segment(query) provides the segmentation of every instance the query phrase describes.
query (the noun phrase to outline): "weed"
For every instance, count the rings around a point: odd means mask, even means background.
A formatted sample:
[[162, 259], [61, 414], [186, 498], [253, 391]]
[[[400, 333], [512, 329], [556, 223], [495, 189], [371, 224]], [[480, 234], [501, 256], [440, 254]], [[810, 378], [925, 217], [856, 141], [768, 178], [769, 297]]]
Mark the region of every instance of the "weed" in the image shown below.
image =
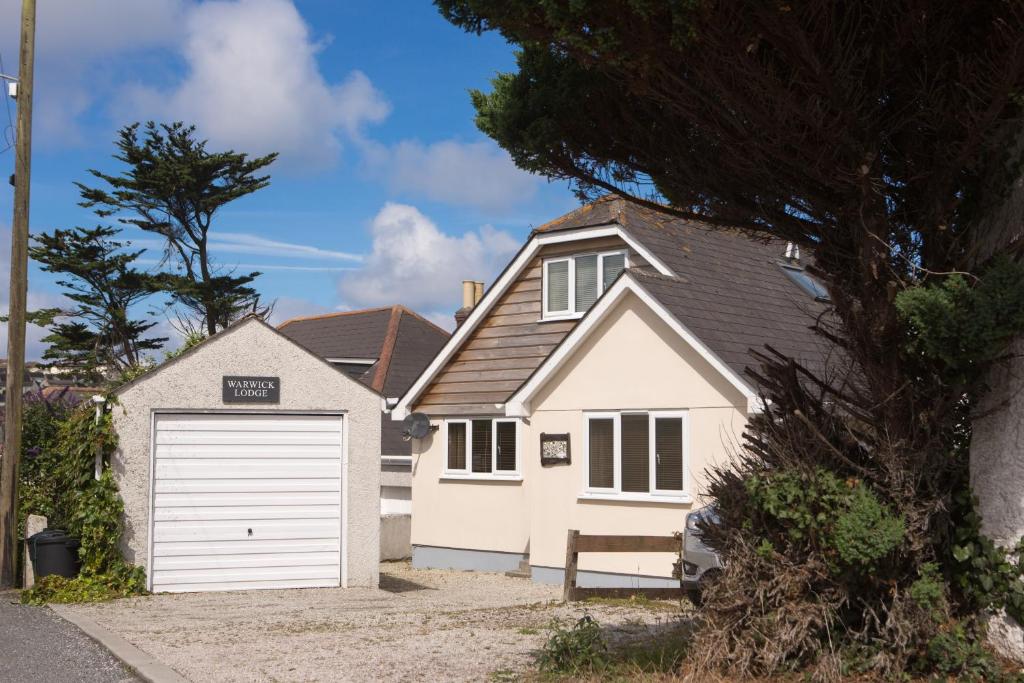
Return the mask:
[[607, 680], [631, 680], [648, 675], [658, 676], [665, 674], [674, 675], [679, 672], [689, 650], [691, 631], [689, 624], [681, 621], [645, 631], [642, 636], [622, 645], [610, 647], [605, 640], [601, 626], [590, 615], [586, 614], [569, 630], [556, 621], [551, 625], [551, 637], [535, 658], [535, 663], [542, 674], [558, 676], [587, 678], [594, 677]]
[[535, 656], [535, 662], [539, 670], [544, 673], [567, 674], [577, 675], [588, 674], [603, 670], [608, 662], [608, 648], [599, 623], [588, 614], [584, 614], [571, 628], [565, 628], [559, 620], [553, 621], [550, 627], [550, 638]]
[[637, 594], [626, 598], [594, 597], [587, 598], [585, 602], [592, 605], [602, 605], [616, 607], [625, 607], [640, 608], [651, 611], [664, 612], [678, 612], [681, 610], [680, 603], [667, 600], [653, 600], [642, 594]]

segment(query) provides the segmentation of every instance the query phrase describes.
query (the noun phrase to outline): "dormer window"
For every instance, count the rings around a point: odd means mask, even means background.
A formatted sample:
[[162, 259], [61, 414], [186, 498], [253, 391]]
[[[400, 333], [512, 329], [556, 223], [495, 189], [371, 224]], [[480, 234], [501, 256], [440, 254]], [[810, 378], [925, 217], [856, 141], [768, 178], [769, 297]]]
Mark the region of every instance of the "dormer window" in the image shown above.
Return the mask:
[[581, 317], [627, 266], [625, 251], [608, 252], [583, 254], [545, 259], [543, 267], [543, 319], [560, 319]]

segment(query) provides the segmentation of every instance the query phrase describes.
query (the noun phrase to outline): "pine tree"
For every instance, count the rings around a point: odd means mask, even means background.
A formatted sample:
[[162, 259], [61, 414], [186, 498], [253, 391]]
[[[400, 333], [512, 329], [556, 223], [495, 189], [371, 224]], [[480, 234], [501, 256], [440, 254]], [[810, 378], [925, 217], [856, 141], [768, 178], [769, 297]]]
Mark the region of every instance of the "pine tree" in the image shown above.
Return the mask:
[[114, 157], [129, 167], [118, 176], [91, 169], [90, 174], [106, 183], [108, 189], [90, 187], [78, 182], [83, 207], [93, 209], [101, 217], [117, 216], [118, 221], [161, 236], [165, 241], [164, 262], [172, 265], [172, 271], [160, 275], [159, 284], [186, 313], [185, 324], [197, 323], [205, 335], [212, 335], [243, 314], [253, 312], [266, 315], [270, 308], [260, 306], [258, 292], [251, 285], [260, 272], [236, 275], [215, 266], [209, 250], [209, 236], [215, 214], [223, 206], [269, 185], [269, 175], [255, 175], [275, 160], [276, 154], [249, 159], [245, 153], [207, 151], [207, 141], [196, 139], [196, 128], [179, 122], [159, 125], [150, 120], [142, 132], [138, 123], [124, 127], [119, 134]]
[[64, 289], [64, 296], [74, 304], [68, 309], [47, 309], [33, 313], [33, 322], [49, 327], [50, 334], [42, 340], [50, 344], [42, 358], [64, 366], [71, 366], [93, 381], [105, 372], [119, 372], [139, 364], [144, 352], [161, 348], [167, 338], [145, 336], [156, 322], [133, 320], [130, 316], [131, 307], [156, 291], [151, 277], [133, 268], [132, 264], [143, 251], [125, 251], [131, 244], [113, 240], [119, 230], [103, 226], [90, 229], [55, 230], [52, 234], [34, 235], [30, 255], [46, 270], [62, 277], [58, 282]]

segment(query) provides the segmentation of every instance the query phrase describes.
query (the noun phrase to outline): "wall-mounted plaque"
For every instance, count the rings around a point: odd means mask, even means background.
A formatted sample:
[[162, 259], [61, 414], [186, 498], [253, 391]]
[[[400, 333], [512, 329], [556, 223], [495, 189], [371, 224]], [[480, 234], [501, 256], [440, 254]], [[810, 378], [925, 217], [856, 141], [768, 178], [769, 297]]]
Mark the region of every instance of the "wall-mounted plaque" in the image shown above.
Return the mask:
[[541, 465], [569, 464], [571, 462], [570, 449], [570, 436], [568, 433], [558, 434], [551, 434], [541, 433], [540, 439]]
[[280, 377], [225, 376], [222, 380], [222, 399], [224, 403], [266, 403], [275, 404], [280, 402]]

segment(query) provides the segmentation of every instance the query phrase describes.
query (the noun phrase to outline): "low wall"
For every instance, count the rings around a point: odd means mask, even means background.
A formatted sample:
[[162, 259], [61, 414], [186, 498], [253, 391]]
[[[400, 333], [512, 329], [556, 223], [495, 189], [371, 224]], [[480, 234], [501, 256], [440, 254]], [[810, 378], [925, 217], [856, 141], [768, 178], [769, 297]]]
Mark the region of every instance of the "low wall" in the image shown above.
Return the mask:
[[380, 534], [380, 560], [400, 560], [410, 558], [412, 554], [411, 543], [411, 515], [407, 514], [381, 515]]

